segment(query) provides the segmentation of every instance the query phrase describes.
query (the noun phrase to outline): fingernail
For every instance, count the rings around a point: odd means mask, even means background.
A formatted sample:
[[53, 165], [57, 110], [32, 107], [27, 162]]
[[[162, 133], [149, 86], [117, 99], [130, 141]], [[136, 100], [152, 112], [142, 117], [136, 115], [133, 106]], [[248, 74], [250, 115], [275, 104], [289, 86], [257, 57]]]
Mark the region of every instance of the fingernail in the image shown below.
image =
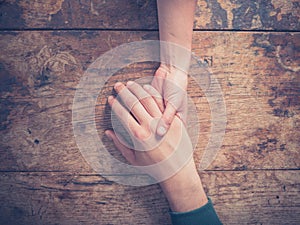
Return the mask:
[[149, 90], [150, 88], [150, 86], [149, 85], [145, 85], [142, 87], [146, 90]]
[[105, 135], [106, 135], [108, 139], [112, 140], [112, 138], [109, 132], [107, 131], [106, 130]]
[[158, 135], [163, 136], [166, 132], [166, 128], [162, 126], [160, 126], [157, 130]]
[[129, 86], [133, 84], [135, 82], [131, 81], [128, 81], [127, 84], [127, 86]]
[[114, 86], [114, 89], [118, 88], [121, 84], [122, 86], [122, 83], [121, 82], [117, 82]]
[[111, 103], [113, 100], [114, 99], [113, 96], [109, 96], [107, 100], [108, 100], [108, 103]]

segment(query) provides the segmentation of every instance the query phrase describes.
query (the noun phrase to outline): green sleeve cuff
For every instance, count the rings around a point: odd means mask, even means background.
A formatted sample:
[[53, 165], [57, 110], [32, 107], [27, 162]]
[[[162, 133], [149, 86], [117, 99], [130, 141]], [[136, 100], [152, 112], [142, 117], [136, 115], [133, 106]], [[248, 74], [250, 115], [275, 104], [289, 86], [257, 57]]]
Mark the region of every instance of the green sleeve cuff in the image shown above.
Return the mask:
[[222, 225], [215, 211], [212, 203], [210, 198], [208, 198], [208, 203], [201, 207], [197, 209], [191, 211], [185, 212], [170, 212], [171, 219], [173, 225]]

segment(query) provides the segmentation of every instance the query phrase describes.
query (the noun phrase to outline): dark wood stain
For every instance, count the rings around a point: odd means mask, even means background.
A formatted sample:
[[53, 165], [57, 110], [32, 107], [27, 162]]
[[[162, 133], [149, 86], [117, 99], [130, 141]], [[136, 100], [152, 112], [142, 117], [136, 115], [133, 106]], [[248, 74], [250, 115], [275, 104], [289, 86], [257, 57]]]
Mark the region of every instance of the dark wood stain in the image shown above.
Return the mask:
[[227, 28], [228, 26], [227, 15], [227, 11], [222, 8], [220, 4], [217, 0], [211, 0], [213, 1], [207, 0], [206, 0], [208, 7], [211, 9], [212, 15], [210, 19], [210, 27], [214, 29], [218, 29]]
[[23, 12], [24, 14], [22, 7], [21, 7], [16, 4], [6, 1], [1, 1], [0, 4], [0, 26], [2, 29], [9, 28], [7, 29], [15, 28], [19, 28], [25, 27], [25, 22], [23, 18], [22, 19]]
[[[61, 0], [54, 2], [50, 0], [46, 0], [35, 5], [31, 1], [29, 5], [24, 1], [11, 0], [10, 2], [2, 1], [0, 7], [0, 29], [7, 29], [39, 28], [48, 29], [79, 29], [87, 29], [91, 28], [96, 29], [133, 29], [152, 30], [158, 28], [156, 5], [156, 1], [142, 0], [133, 0], [125, 1], [119, 0], [103, 1], [101, 2], [93, 0], [83, 1], [65, 1]], [[295, 0], [290, 1], [278, 0], [273, 1], [269, 0], [250, 1], [234, 0], [228, 2], [221, 0], [215, 0], [211, 1], [205, 0], [197, 0], [198, 8], [196, 13], [195, 24], [195, 29], [222, 29], [253, 30], [259, 29], [276, 30], [299, 30], [299, 2]], [[287, 10], [283, 10], [282, 5], [286, 5]], [[205, 21], [200, 17], [205, 15]], [[232, 19], [228, 14], [233, 14]]]
[[[168, 204], [158, 184], [140, 188], [119, 185], [95, 173], [83, 158], [75, 142], [72, 125], [72, 104], [77, 85], [88, 66], [103, 53], [121, 44], [134, 41], [158, 39], [156, 1], [143, 0], [81, 1], [22, 1], [0, 1], [0, 184], [0, 224], [106, 224], [169, 225]], [[300, 69], [299, 2], [278, 0], [254, 1], [230, 0], [198, 0], [194, 28], [201, 31], [194, 31], [192, 51], [208, 65], [211, 72], [218, 80], [223, 92], [227, 110], [227, 128], [222, 148], [206, 172], [199, 172], [207, 193], [211, 197], [224, 224], [298, 224], [300, 219], [299, 194], [300, 185], [299, 170], [299, 153]], [[125, 162], [122, 156], [104, 134], [104, 130], [112, 128], [110, 112], [106, 97], [114, 93], [113, 86], [116, 81], [126, 81], [153, 74], [159, 63], [145, 62], [130, 65], [120, 70], [109, 79], [99, 94], [96, 107], [96, 120], [98, 135], [113, 157]], [[211, 113], [205, 94], [191, 78], [187, 91], [199, 111], [200, 137], [195, 153], [195, 160], [198, 166], [209, 137]], [[201, 29], [213, 29], [203, 33]]]

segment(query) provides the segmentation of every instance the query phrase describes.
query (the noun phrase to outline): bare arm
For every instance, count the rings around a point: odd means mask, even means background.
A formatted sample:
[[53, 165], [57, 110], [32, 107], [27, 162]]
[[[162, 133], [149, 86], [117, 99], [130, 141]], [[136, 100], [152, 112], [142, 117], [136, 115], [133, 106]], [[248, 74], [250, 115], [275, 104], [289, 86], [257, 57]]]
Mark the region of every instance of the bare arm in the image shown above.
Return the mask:
[[[196, 4], [196, 0], [157, 0], [160, 40], [166, 42], [170, 42], [182, 47], [180, 48], [175, 48], [171, 45], [167, 45], [161, 44], [160, 54], [162, 63], [156, 72], [152, 84], [160, 93], [164, 99], [166, 108], [157, 129], [157, 133], [160, 135], [164, 135], [168, 129], [176, 113], [184, 122], [186, 112], [186, 107], [185, 96], [180, 93], [174, 91], [171, 89], [178, 89], [178, 87], [185, 91], [187, 87], [187, 74], [190, 62], [190, 53], [192, 41], [194, 14]], [[178, 102], [174, 103], [170, 99], [170, 97], [181, 100], [180, 105]], [[169, 84], [164, 83], [164, 79], [169, 79]], [[170, 82], [176, 87], [174, 88], [170, 87]], [[155, 79], [157, 78], [163, 78], [161, 79]]]
[[108, 130], [104, 133], [113, 141], [116, 146], [131, 165], [138, 166], [142, 171], [147, 173], [154, 178], [159, 183], [169, 202], [172, 212], [170, 212], [172, 223], [176, 225], [190, 224], [191, 225], [210, 224], [219, 225], [221, 224], [210, 200], [206, 196], [192, 156], [193, 152], [193, 147], [189, 136], [181, 120], [176, 116], [172, 122], [170, 128], [166, 134], [162, 139], [158, 138], [152, 126], [161, 115], [164, 104], [160, 95], [152, 86], [147, 85], [143, 87], [134, 82], [128, 82], [127, 84], [117, 83], [114, 87], [124, 105], [120, 103], [118, 98], [109, 97], [108, 102], [120, 121], [126, 129], [134, 144], [131, 148], [125, 146], [124, 140], [111, 130]]
[[[180, 119], [175, 117], [167, 133], [163, 139], [152, 139], [153, 133], [149, 128], [154, 121], [161, 116], [161, 112], [160, 108], [164, 108], [161, 98], [153, 96], [160, 96], [153, 87], [149, 86], [146, 90], [136, 83], [132, 82], [128, 82], [128, 84], [117, 83], [114, 88], [120, 97], [129, 104], [135, 102], [134, 107], [130, 107], [132, 115], [130, 115], [128, 110], [121, 105], [116, 98], [109, 97], [108, 101], [113, 110], [127, 130], [132, 133], [129, 137], [135, 137], [134, 147], [139, 146], [148, 151], [142, 151], [130, 149], [123, 144], [113, 131], [106, 131], [107, 136], [113, 140], [116, 146], [127, 160], [133, 165], [144, 166], [156, 164], [158, 162], [168, 159], [167, 163], [160, 167], [159, 166], [144, 171], [157, 180], [162, 188], [170, 204], [171, 211], [180, 212], [184, 212], [196, 209], [207, 203], [207, 198], [202, 186], [201, 181], [196, 169], [192, 155], [193, 151], [190, 139]], [[176, 158], [169, 158], [174, 152], [176, 151]], [[184, 164], [182, 168], [179, 164]]]
[[194, 13], [196, 5], [196, 0], [157, 0], [159, 27], [160, 40], [174, 43], [182, 46], [188, 49], [191, 49], [192, 37], [193, 29]]

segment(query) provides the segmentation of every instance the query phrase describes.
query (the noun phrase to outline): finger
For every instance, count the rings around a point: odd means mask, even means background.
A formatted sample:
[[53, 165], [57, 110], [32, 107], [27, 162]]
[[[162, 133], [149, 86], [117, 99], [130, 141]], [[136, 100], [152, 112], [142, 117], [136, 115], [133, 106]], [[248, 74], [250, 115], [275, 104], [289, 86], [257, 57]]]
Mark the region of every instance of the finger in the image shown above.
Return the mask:
[[184, 80], [182, 81], [177, 81], [173, 80], [165, 79], [164, 90], [164, 96], [163, 94], [165, 105], [166, 105], [169, 103], [171, 103], [174, 108], [178, 110], [181, 106], [182, 108], [183, 101], [187, 96], [186, 88], [180, 86], [183, 85], [184, 87]]
[[187, 114], [183, 112], [177, 112], [176, 115], [183, 123], [185, 127], [187, 124], [186, 119], [187, 121]]
[[166, 78], [167, 74], [167, 70], [165, 68], [161, 67], [159, 67], [156, 71], [155, 73], [152, 81], [151, 84], [152, 85], [158, 90], [158, 92], [162, 94], [163, 93], [163, 89], [164, 79]]
[[176, 113], [176, 109], [171, 105], [173, 104], [168, 103], [164, 112], [158, 124], [156, 132], [158, 135], [163, 136], [168, 130], [174, 118]]
[[136, 122], [136, 121], [126, 109], [120, 104], [118, 100], [116, 100], [113, 96], [109, 96], [108, 98], [108, 102], [111, 107], [113, 111], [124, 126], [129, 132], [133, 133], [133, 131], [141, 129], [140, 125]]
[[177, 114], [176, 114], [184, 124], [185, 125], [187, 124], [187, 120], [188, 106], [188, 101], [187, 97], [184, 97], [182, 103], [180, 107], [177, 111]]
[[156, 70], [155, 75], [157, 77], [159, 77], [163, 79], [166, 78], [167, 75], [169, 70], [167, 66], [163, 65], [162, 65]]
[[134, 116], [138, 121], [141, 124], [146, 124], [152, 119], [151, 117], [135, 95], [129, 91], [127, 87], [123, 84], [119, 82], [117, 83], [116, 83], [114, 88], [117, 92], [118, 94], [117, 98], [120, 98], [127, 108]]
[[133, 164], [135, 160], [135, 156], [134, 151], [128, 148], [124, 145], [122, 143], [118, 138], [113, 131], [109, 130], [105, 131], [106, 136], [114, 142], [114, 144], [116, 147], [126, 159], [129, 163]]
[[160, 94], [153, 86], [149, 85], [144, 85], [143, 87], [147, 93], [149, 93], [152, 97], [156, 103], [158, 107], [159, 108], [161, 113], [163, 112], [165, 107], [164, 106], [163, 98], [162, 98]]
[[162, 114], [159, 108], [154, 99], [151, 95], [147, 92], [138, 84], [134, 82], [130, 81], [126, 83], [128, 84], [127, 85], [128, 89], [138, 98], [140, 102], [147, 111], [152, 117], [161, 117]]

